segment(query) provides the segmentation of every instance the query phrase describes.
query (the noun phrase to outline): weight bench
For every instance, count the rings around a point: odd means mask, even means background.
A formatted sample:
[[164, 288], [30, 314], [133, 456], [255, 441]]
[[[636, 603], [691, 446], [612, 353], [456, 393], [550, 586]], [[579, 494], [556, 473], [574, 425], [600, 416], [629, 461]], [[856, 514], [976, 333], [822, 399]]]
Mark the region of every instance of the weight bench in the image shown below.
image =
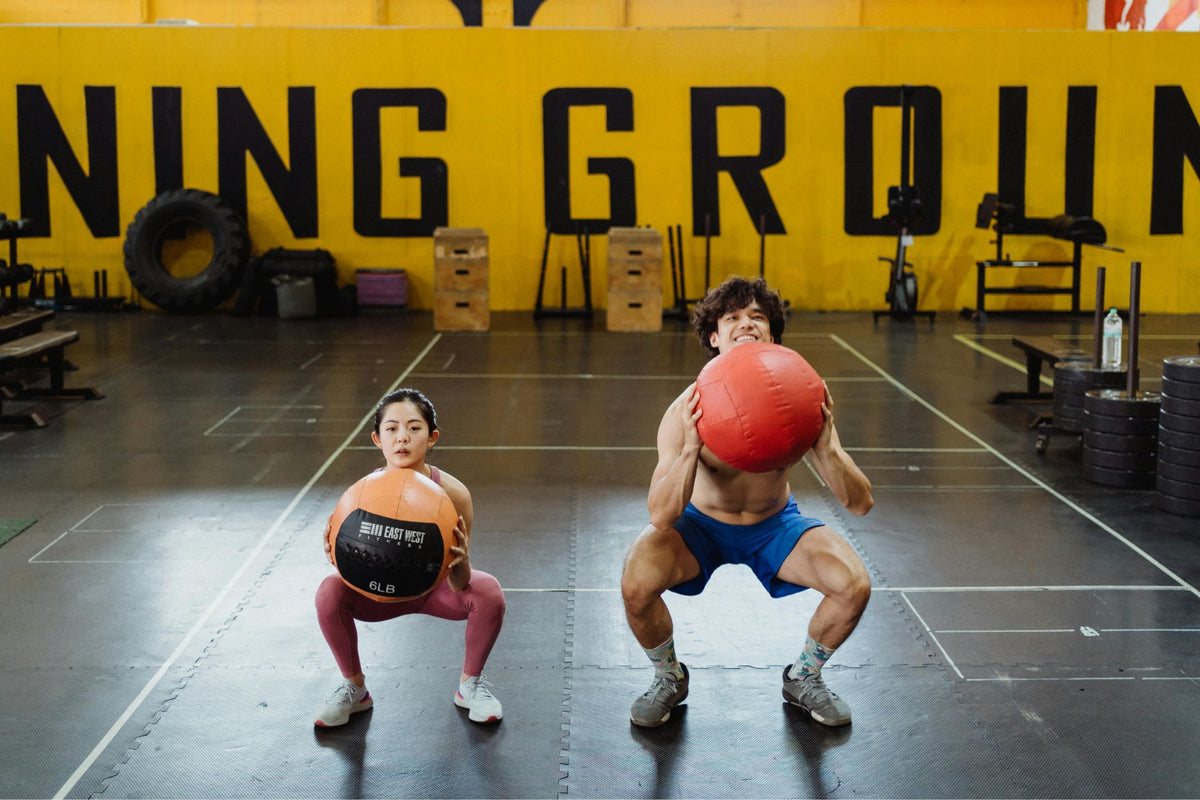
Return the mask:
[[43, 322], [54, 317], [54, 311], [49, 309], [27, 309], [0, 315], [0, 343], [4, 343], [31, 333], [35, 333], [41, 330]]
[[0, 375], [11, 369], [49, 369], [50, 387], [30, 387], [23, 382], [7, 383], [0, 387], [0, 426], [16, 426], [32, 428], [44, 427], [46, 423], [34, 412], [3, 414], [3, 399], [22, 400], [102, 399], [103, 395], [92, 387], [68, 388], [64, 387], [64, 373], [66, 368], [65, 347], [79, 340], [78, 331], [40, 331], [0, 345]]
[[1048, 336], [1014, 336], [1011, 341], [1013, 345], [1024, 351], [1026, 359], [1027, 386], [1025, 392], [1011, 391], [997, 392], [989, 402], [995, 404], [1001, 404], [1009, 402], [1049, 402], [1052, 398], [1052, 392], [1041, 392], [1040, 379], [1043, 362], [1050, 362], [1051, 366], [1060, 361], [1091, 361], [1095, 357], [1092, 353]]
[[[986, 193], [977, 210], [976, 227], [986, 229], [994, 218], [996, 258], [977, 261], [977, 280], [975, 316], [982, 321], [986, 319], [985, 297], [991, 294], [1022, 295], [1069, 295], [1071, 303], [1071, 313], [1080, 313], [1080, 300], [1082, 247], [1086, 245], [1116, 252], [1124, 252], [1122, 249], [1106, 244], [1106, 231], [1103, 225], [1091, 217], [1063, 214], [1044, 221], [1044, 234], [1052, 238], [1072, 242], [1073, 251], [1071, 260], [1011, 260], [1004, 251], [1004, 234], [1013, 232], [1015, 208], [1010, 204], [1000, 202], [996, 193]], [[1060, 268], [1071, 267], [1071, 286], [1054, 286], [1023, 284], [1004, 287], [988, 286], [986, 279], [987, 270], [995, 268]]]

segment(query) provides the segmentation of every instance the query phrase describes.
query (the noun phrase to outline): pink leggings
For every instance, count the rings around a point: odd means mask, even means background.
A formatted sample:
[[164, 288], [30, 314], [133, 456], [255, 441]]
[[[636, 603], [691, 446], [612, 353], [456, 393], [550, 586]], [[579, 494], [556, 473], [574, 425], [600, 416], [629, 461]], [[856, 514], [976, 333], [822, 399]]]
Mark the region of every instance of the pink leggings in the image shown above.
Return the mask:
[[462, 671], [469, 676], [479, 676], [500, 632], [506, 606], [503, 590], [495, 577], [479, 570], [473, 570], [468, 586], [458, 592], [453, 592], [445, 580], [429, 594], [416, 600], [401, 602], [378, 602], [350, 589], [336, 573], [326, 577], [317, 590], [315, 602], [319, 624], [343, 676], [349, 678], [362, 673], [355, 620], [379, 622], [414, 613], [421, 613], [449, 620], [467, 620], [465, 656]]

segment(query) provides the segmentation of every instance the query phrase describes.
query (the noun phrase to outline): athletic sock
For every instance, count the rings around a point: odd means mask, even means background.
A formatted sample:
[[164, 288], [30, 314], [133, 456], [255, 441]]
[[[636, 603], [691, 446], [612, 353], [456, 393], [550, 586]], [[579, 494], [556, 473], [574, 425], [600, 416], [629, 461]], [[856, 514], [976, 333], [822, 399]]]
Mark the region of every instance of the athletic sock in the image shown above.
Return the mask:
[[676, 655], [673, 636], [665, 642], [654, 648], [643, 648], [658, 674], [670, 673], [680, 680], [684, 677], [683, 669]]
[[789, 677], [793, 679], [806, 679], [819, 674], [822, 668], [832, 655], [835, 649], [825, 647], [809, 636], [803, 651], [797, 658], [789, 672]]

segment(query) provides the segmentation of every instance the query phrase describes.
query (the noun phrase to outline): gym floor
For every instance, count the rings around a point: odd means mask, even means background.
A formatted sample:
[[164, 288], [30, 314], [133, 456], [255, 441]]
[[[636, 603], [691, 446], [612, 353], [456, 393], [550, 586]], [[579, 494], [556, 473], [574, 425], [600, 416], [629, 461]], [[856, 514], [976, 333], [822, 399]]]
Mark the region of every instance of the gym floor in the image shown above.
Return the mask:
[[[645, 499], [661, 412], [701, 368], [705, 355], [685, 323], [668, 320], [661, 334], [609, 333], [598, 320], [533, 320], [531, 313], [493, 313], [490, 333], [435, 333], [428, 312], [375, 312], [348, 319], [297, 320], [166, 315], [60, 312], [49, 327], [79, 330], [67, 385], [97, 387], [105, 399], [39, 405], [44, 430], [0, 430], [4, 518], [37, 520], [0, 550], [0, 797], [134, 798], [583, 797], [1195, 797], [1200, 790], [1200, 521], [1156, 509], [1153, 491], [1114, 489], [1081, 479], [1079, 437], [1054, 434], [1040, 455], [1030, 425], [1050, 404], [989, 404], [994, 392], [1024, 388], [1023, 356], [1010, 342], [1014, 334], [1055, 335], [1090, 346], [1092, 318], [990, 315], [984, 324], [952, 315], [905, 321], [847, 313], [795, 313], [784, 337], [830, 382], [842, 441], [874, 482], [876, 507], [862, 519], [845, 513], [804, 463], [790, 479], [801, 508], [844, 533], [872, 571], [873, 599], [857, 631], [826, 668], [827, 681], [854, 709], [852, 726], [826, 730], [782, 703], [780, 673], [803, 643], [815, 593], [772, 601], [743, 567], [727, 567], [698, 598], [669, 597], [680, 655], [692, 672], [691, 695], [667, 725], [650, 731], [630, 726], [628, 706], [649, 684], [652, 669], [625, 624], [618, 584], [624, 552], [647, 521]], [[341, 729], [313, 729], [312, 713], [338, 679], [312, 610], [315, 587], [330, 570], [320, 547], [324, 523], [341, 491], [382, 462], [368, 438], [372, 405], [400, 384], [420, 387], [435, 401], [443, 433], [433, 460], [470, 486], [477, 510], [472, 562], [499, 577], [509, 601], [506, 623], [485, 673], [505, 707], [502, 724], [475, 726], [452, 702], [462, 657], [463, 624], [420, 617], [361, 627], [362, 660], [377, 705]], [[1139, 339], [1143, 389], [1158, 389], [1164, 356], [1197, 354], [1200, 316], [1144, 315]]]

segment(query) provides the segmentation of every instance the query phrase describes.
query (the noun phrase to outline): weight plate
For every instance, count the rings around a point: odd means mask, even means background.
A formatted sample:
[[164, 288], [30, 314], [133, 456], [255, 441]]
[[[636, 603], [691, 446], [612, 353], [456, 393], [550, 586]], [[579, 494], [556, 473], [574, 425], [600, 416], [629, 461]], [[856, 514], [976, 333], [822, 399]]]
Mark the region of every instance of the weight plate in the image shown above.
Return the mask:
[[1158, 492], [1155, 499], [1155, 505], [1160, 509], [1177, 515], [1193, 517], [1200, 517], [1200, 502], [1176, 498]]
[[1155, 470], [1157, 474], [1169, 479], [1195, 485], [1200, 484], [1200, 466], [1184, 466], [1160, 459], [1157, 463]]
[[1081, 459], [1082, 463], [1104, 468], [1120, 470], [1149, 471], [1155, 470], [1159, 463], [1155, 453], [1127, 453], [1097, 449], [1084, 445], [1081, 452]]
[[1084, 416], [1084, 430], [1091, 430], [1108, 433], [1127, 435], [1156, 437], [1159, 426], [1159, 420], [1122, 416], [1112, 416], [1090, 412], [1085, 409]]
[[1200, 383], [1191, 383], [1170, 378], [1164, 375], [1162, 382], [1162, 394], [1169, 395], [1174, 398], [1187, 399], [1200, 401]]
[[1159, 493], [1178, 499], [1193, 501], [1200, 501], [1200, 484], [1184, 482], [1158, 475], [1156, 479], [1155, 485]]
[[1131, 397], [1123, 390], [1102, 388], [1089, 390], [1084, 396], [1084, 409], [1088, 412], [1110, 416], [1116, 416], [1136, 418], [1157, 418], [1160, 409], [1161, 397], [1157, 392], [1137, 392]]
[[1114, 434], [1087, 430], [1082, 431], [1082, 443], [1094, 449], [1125, 453], [1154, 453], [1160, 445], [1158, 441], [1151, 437]]
[[1140, 489], [1148, 489], [1155, 488], [1155, 473], [1151, 471], [1125, 470], [1117, 470], [1082, 464], [1082, 475], [1086, 480], [1096, 483], [1114, 487]]
[[1158, 441], [1160, 446], [1165, 445], [1186, 450], [1200, 450], [1200, 434], [1183, 432], [1164, 427], [1161, 425], [1162, 419], [1160, 414], [1160, 424], [1158, 432]]
[[1162, 396], [1162, 413], [1194, 417], [1200, 417], [1200, 399], [1193, 399], [1179, 398], [1175, 396], [1164, 393]]
[[1091, 361], [1060, 361], [1055, 364], [1054, 371], [1054, 379], [1055, 383], [1079, 384], [1091, 387], [1109, 387], [1116, 388], [1126, 384], [1126, 373], [1124, 367], [1113, 369], [1095, 368]]
[[1162, 413], [1159, 417], [1159, 423], [1161, 427], [1185, 433], [1200, 435], [1200, 417], [1186, 416], [1175, 414]]
[[1165, 358], [1163, 362], [1163, 376], [1171, 379], [1194, 384], [1200, 384], [1200, 356], [1174, 356]]
[[1200, 450], [1192, 450], [1174, 447], [1160, 443], [1157, 452], [1157, 456], [1159, 463], [1168, 462], [1178, 465], [1200, 468]]

